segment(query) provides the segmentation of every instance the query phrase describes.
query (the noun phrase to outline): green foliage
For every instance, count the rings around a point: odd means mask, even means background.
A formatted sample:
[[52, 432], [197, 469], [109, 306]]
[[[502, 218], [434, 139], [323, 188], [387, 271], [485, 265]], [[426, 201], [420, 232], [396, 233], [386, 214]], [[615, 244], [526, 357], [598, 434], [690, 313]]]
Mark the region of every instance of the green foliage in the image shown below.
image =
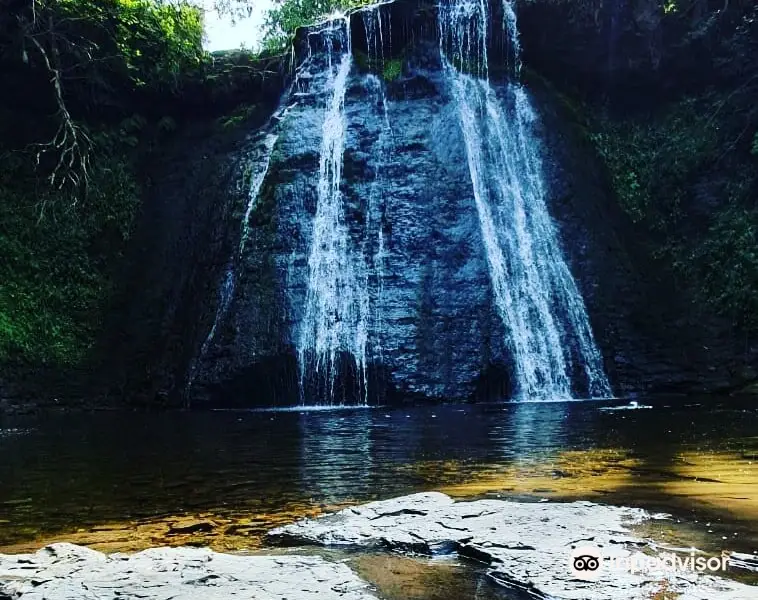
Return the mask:
[[700, 242], [694, 246], [686, 260], [678, 262], [684, 275], [700, 282], [700, 295], [715, 312], [729, 317], [735, 322], [749, 328], [758, 327], [758, 213], [735, 206], [730, 206], [718, 214]]
[[686, 186], [704, 164], [711, 162], [718, 142], [717, 130], [692, 100], [684, 100], [670, 107], [664, 114], [643, 120], [631, 118], [618, 121], [605, 116], [590, 123], [590, 138], [608, 168], [615, 191], [623, 208], [635, 222], [646, 221], [649, 227], [660, 230], [687, 210]]
[[264, 41], [264, 47], [268, 50], [278, 49], [285, 45], [297, 28], [315, 23], [336, 12], [344, 12], [348, 10], [371, 4], [373, 0], [283, 0], [277, 3], [276, 7], [267, 12]]
[[385, 81], [390, 82], [396, 80], [401, 75], [403, 67], [403, 63], [402, 59], [393, 59], [386, 61], [382, 74]]
[[[0, 68], [4, 68], [4, 81], [18, 99], [9, 105], [0, 102], [0, 251], [0, 361], [20, 361], [57, 366], [75, 365], [86, 357], [96, 337], [113, 285], [112, 273], [128, 239], [140, 200], [134, 162], [147, 144], [178, 127], [170, 115], [150, 119], [138, 114], [139, 101], [152, 108], [151, 99], [176, 94], [187, 79], [200, 72], [206, 56], [202, 49], [202, 11], [185, 1], [165, 2], [158, 0], [32, 0], [11, 17], [0, 12]], [[65, 186], [49, 185], [57, 164], [80, 170], [72, 177], [62, 176]], [[58, 159], [72, 148], [86, 159], [71, 165]], [[28, 113], [17, 107], [29, 105]]]
[[[5, 149], [34, 148], [39, 177], [76, 199], [87, 192], [93, 149], [90, 133], [101, 123], [130, 115], [138, 103], [153, 107], [155, 98], [177, 93], [184, 83], [200, 72], [206, 56], [202, 48], [203, 25], [201, 9], [184, 0], [165, 2], [161, 0], [32, 0], [19, 5], [17, 13], [11, 16], [0, 12], [0, 69], [4, 72], [3, 81], [18, 99], [9, 105], [33, 107], [20, 123], [1, 124], [13, 132], [2, 132]], [[131, 136], [132, 145], [136, 145], [136, 136]]]
[[101, 78], [126, 75], [134, 86], [176, 89], [179, 83], [181, 74], [199, 66], [205, 55], [202, 48], [203, 18], [201, 9], [186, 1], [166, 2], [155, 0], [46, 0], [38, 0], [42, 8], [50, 13], [53, 23], [57, 23], [58, 35], [70, 40], [81, 40], [80, 47], [99, 61], [79, 67], [99, 74]]
[[698, 18], [682, 2], [665, 2], [666, 18], [678, 19], [687, 31], [686, 43], [700, 43], [709, 35], [708, 47], [721, 79], [727, 83], [701, 91], [698, 99], [661, 105], [651, 114], [626, 115], [622, 118], [585, 116], [584, 121], [599, 155], [603, 158], [619, 203], [637, 224], [636, 233], [650, 253], [675, 278], [678, 288], [687, 296], [696, 312], [721, 314], [746, 333], [758, 330], [758, 213], [755, 209], [755, 194], [758, 187], [758, 169], [752, 157], [758, 156], [758, 133], [748, 140], [747, 150], [742, 142], [745, 132], [756, 132], [755, 94], [758, 89], [758, 74], [754, 58], [758, 47], [758, 9], [754, 3], [726, 5], [715, 14], [708, 9]]
[[[140, 188], [136, 165], [166, 136], [179, 129], [184, 103], [198, 106], [197, 91], [220, 111], [231, 109], [228, 99], [254, 78], [277, 72], [276, 58], [256, 60], [245, 52], [213, 58], [202, 50], [203, 14], [196, 0], [30, 0], [19, 5], [19, 11], [0, 11], [0, 64], [4, 85], [13, 92], [0, 98], [0, 300], [0, 368], [19, 363], [65, 367], [79, 364], [89, 356], [114, 287], [114, 274], [139, 207]], [[242, 15], [250, 5], [249, 0], [216, 0], [228, 14]], [[220, 124], [230, 128], [248, 119], [255, 108], [247, 106], [234, 112]], [[59, 161], [60, 157], [76, 156], [77, 162]], [[51, 175], [60, 175], [51, 186]], [[61, 163], [64, 173], [55, 173]]]
[[19, 359], [63, 366], [77, 363], [85, 357], [94, 339], [110, 289], [110, 264], [119, 253], [129, 235], [138, 200], [137, 188], [130, 163], [124, 155], [112, 152], [113, 136], [96, 136], [97, 150], [102, 153], [91, 174], [92, 180], [87, 197], [77, 206], [59, 202], [49, 202], [50, 209], [40, 221], [38, 205], [56, 191], [36, 186], [36, 176], [27, 161], [15, 155], [6, 155], [0, 177], [0, 253], [3, 257], [0, 266], [0, 360]]
[[[614, 118], [610, 115], [584, 118], [589, 138], [606, 165], [615, 194], [621, 206], [637, 225], [651, 256], [669, 267], [683, 289], [687, 287], [695, 307], [728, 317], [735, 325], [751, 330], [758, 328], [758, 217], [752, 197], [758, 177], [758, 172], [737, 143], [744, 128], [743, 117], [725, 109], [726, 102], [735, 98], [734, 92], [704, 95], [699, 100], [684, 100], [668, 105], [656, 113]], [[758, 135], [751, 141], [751, 152], [758, 156], [758, 139]]]

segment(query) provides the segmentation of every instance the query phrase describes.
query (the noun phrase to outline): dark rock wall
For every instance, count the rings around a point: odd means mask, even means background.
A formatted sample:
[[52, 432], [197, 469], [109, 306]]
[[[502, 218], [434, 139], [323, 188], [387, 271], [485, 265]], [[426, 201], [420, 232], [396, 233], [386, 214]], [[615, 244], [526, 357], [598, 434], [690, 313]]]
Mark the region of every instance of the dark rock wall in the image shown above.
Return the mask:
[[[160, 406], [181, 404], [190, 362], [212, 322], [218, 287], [225, 263], [234, 244], [233, 211], [244, 197], [243, 182], [246, 131], [223, 131], [214, 123], [205, 123], [187, 132], [147, 167], [146, 194], [123, 269], [122, 286], [109, 309], [104, 336], [96, 356], [99, 384], [113, 400]], [[261, 125], [261, 117], [251, 122], [253, 128]]]
[[[384, 278], [370, 274], [371, 312], [369, 390], [372, 401], [491, 399], [509, 396], [509, 367], [504, 328], [493, 307], [486, 260], [457, 116], [439, 72], [435, 6], [417, 2], [398, 2], [383, 8], [393, 21], [386, 39], [385, 58], [402, 60], [402, 75], [387, 84], [391, 143], [386, 149], [382, 107], [358, 58], [368, 50], [361, 18], [352, 17], [353, 46], [357, 57], [349, 78], [346, 100], [347, 137], [342, 190], [353, 243], [372, 265], [380, 228], [385, 242]], [[191, 365], [211, 327], [229, 254], [237, 242], [246, 196], [245, 166], [260, 148], [251, 125], [250, 136], [199, 142], [162, 167], [135, 246], [117, 333], [118, 381], [126, 395], [182, 403]], [[615, 392], [624, 394], [654, 391], [700, 391], [728, 386], [729, 374], [723, 360], [716, 367], [702, 351], [702, 336], [674, 323], [681, 311], [675, 291], [654, 277], [630, 225], [610, 192], [603, 169], [552, 89], [530, 79], [529, 88], [539, 112], [550, 210], [558, 223], [564, 249], [583, 296]], [[269, 170], [250, 220], [251, 234], [240, 264], [235, 294], [212, 343], [197, 365], [191, 396], [195, 404], [221, 406], [292, 404], [300, 401], [295, 344], [306, 295], [311, 222], [316, 209], [319, 153], [326, 95], [322, 71], [315, 67], [283, 101], [291, 106], [281, 124], [271, 129], [279, 134]], [[667, 55], [655, 14], [642, 1], [604, 4], [580, 15], [566, 3], [543, 1], [520, 6], [525, 59], [550, 78], [572, 78], [571, 85], [621, 82], [616, 90], [651, 82]], [[571, 49], [556, 29], [566, 22], [589, 42]], [[508, 59], [505, 44], [495, 34], [491, 56], [495, 73]], [[355, 389], [351, 382], [341, 381], [347, 399]], [[300, 55], [305, 52], [305, 32], [297, 40]]]
[[[369, 279], [371, 306], [369, 394], [372, 400], [504, 398], [509, 396], [509, 364], [504, 327], [494, 308], [487, 265], [458, 116], [440, 73], [435, 29], [423, 27], [425, 16], [417, 27], [412, 22], [386, 42], [387, 58], [398, 57], [404, 62], [402, 76], [386, 85], [391, 132], [386, 131], [381, 101], [374, 91], [377, 79], [356, 62], [349, 78], [345, 112], [347, 128], [342, 189], [353, 247], [362, 252], [367, 263], [373, 264], [380, 227], [386, 249], [380, 288], [375, 266]], [[268, 175], [251, 222], [255, 243], [248, 245], [237, 291], [227, 320], [205, 361], [196, 383], [197, 399], [222, 404], [289, 404], [299, 401], [295, 345], [306, 296], [312, 218], [316, 211], [318, 164], [327, 91], [319, 67], [310, 70], [305, 91], [298, 92], [285, 102], [294, 104], [281, 124]], [[629, 333], [629, 310], [615, 308], [611, 299], [618, 293], [639, 305], [642, 289], [631, 275], [626, 250], [615, 229], [620, 217], [612, 213], [601, 172], [568, 129], [554, 127], [559, 119], [544, 92], [537, 99], [551, 119], [542, 129], [547, 153], [546, 170], [570, 263], [585, 295], [607, 365], [620, 391], [640, 390], [636, 372], [629, 368], [642, 354]], [[356, 56], [365, 48], [362, 27], [353, 26]], [[413, 46], [402, 45], [401, 35], [413, 38]], [[559, 167], [561, 161], [571, 161], [572, 166]]]
[[[346, 102], [347, 136], [342, 189], [353, 247], [362, 251], [368, 264], [374, 265], [380, 228], [386, 245], [381, 287], [374, 266], [368, 280], [371, 298], [370, 377], [369, 392], [373, 400], [408, 398], [469, 398], [476, 392], [476, 380], [493, 364], [504, 364], [502, 325], [492, 306], [487, 270], [462, 139], [454, 107], [446, 97], [439, 72], [412, 69], [389, 89], [389, 131], [385, 131], [385, 115], [368, 75], [355, 66], [349, 78]], [[312, 220], [316, 210], [319, 155], [325, 102], [323, 75], [316, 69], [307, 91], [296, 94], [280, 129], [270, 168], [251, 222], [254, 242], [247, 246], [237, 295], [230, 308], [228, 322], [208, 356], [204, 374], [206, 386], [220, 402], [291, 403], [298, 399], [294, 345], [306, 298]]]
[[730, 80], [739, 81], [753, 72], [756, 41], [750, 48], [741, 46], [738, 40], [747, 24], [754, 24], [755, 4], [752, 0], [694, 0], [686, 2], [649, 0], [516, 0], [525, 62], [555, 84], [588, 97], [610, 99], [620, 111], [654, 107], [664, 101], [700, 91], [709, 86], [719, 86]]

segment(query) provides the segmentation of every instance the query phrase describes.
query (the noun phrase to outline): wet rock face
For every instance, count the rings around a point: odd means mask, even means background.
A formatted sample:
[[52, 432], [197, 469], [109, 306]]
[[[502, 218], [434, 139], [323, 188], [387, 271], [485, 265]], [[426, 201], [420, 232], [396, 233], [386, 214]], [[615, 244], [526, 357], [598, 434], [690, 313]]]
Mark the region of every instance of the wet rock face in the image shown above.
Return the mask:
[[[354, 65], [349, 78], [345, 102], [346, 136], [341, 189], [351, 243], [367, 266], [371, 321], [369, 325], [369, 393], [371, 401], [418, 397], [455, 399], [508, 394], [508, 359], [504, 347], [503, 326], [493, 306], [486, 260], [457, 112], [448, 95], [440, 71], [413, 68], [388, 88], [386, 117], [380, 93], [382, 81]], [[312, 222], [316, 209], [320, 149], [327, 94], [317, 72], [308, 83], [307, 91], [293, 94], [291, 108], [279, 128], [279, 137], [253, 222], [253, 240], [245, 255], [238, 292], [217, 345], [207, 358], [207, 378], [224, 389], [221, 373], [236, 372], [237, 382], [246, 379], [253, 389], [250, 366], [274, 355], [291, 366], [282, 370], [288, 392], [279, 392], [268, 402], [289, 403], [298, 401], [295, 347], [306, 300]], [[354, 386], [347, 375], [342, 383], [348, 400]], [[425, 48], [434, 55], [436, 46]]]
[[[345, 98], [346, 136], [340, 190], [352, 249], [365, 265], [364, 285], [369, 289], [368, 358], [368, 396], [370, 403], [430, 399], [459, 400], [509, 398], [512, 390], [506, 330], [495, 308], [486, 257], [457, 110], [441, 71], [435, 29], [421, 27], [411, 48], [390, 37], [386, 42], [387, 61], [392, 58], [390, 44], [404, 48], [401, 76], [388, 82], [365, 66], [365, 31], [353, 24], [354, 56]], [[207, 354], [202, 359], [193, 388], [196, 400], [226, 405], [280, 405], [314, 401], [306, 380], [305, 398], [301, 397], [296, 348], [307, 297], [312, 228], [318, 200], [319, 163], [325, 115], [330, 93], [325, 55], [316, 55], [283, 105], [290, 106], [272, 130], [279, 136], [250, 222], [251, 234], [240, 265], [234, 297]], [[549, 209], [558, 221], [565, 255], [588, 305], [590, 318], [614, 385], [619, 391], [640, 390], [638, 372], [625, 368], [643, 353], [629, 325], [631, 306], [640, 303], [641, 293], [627, 267], [627, 250], [616, 229], [620, 218], [607, 209], [612, 204], [595, 163], [555, 115], [549, 95], [536, 94], [537, 109], [548, 118], [541, 128]], [[348, 354], [339, 358], [336, 401], [354, 402], [360, 398], [359, 376]], [[495, 89], [508, 84], [502, 77], [492, 77]], [[613, 304], [619, 295], [624, 299], [620, 308]], [[417, 24], [435, 17], [427, 15], [417, 19]], [[390, 16], [408, 21], [407, 13]], [[396, 12], [408, 4], [400, 3], [391, 9]]]
[[[129, 319], [124, 320], [115, 379], [147, 388], [146, 395], [179, 401], [189, 387], [191, 403], [218, 406], [288, 405], [316, 401], [317, 380], [301, 385], [296, 348], [306, 305], [313, 222], [318, 200], [319, 163], [326, 107], [330, 96], [325, 46], [316, 34], [310, 67], [299, 70], [297, 86], [282, 99], [282, 117], [234, 142], [230, 151], [205, 153], [195, 161], [169, 168], [172, 177], [164, 178], [141, 233], [143, 249], [135, 261]], [[366, 65], [370, 48], [361, 16], [351, 18], [353, 61], [345, 97], [346, 136], [340, 190], [351, 250], [363, 261], [369, 300], [367, 367], [369, 401], [502, 399], [511, 397], [511, 368], [505, 328], [495, 310], [487, 262], [458, 115], [440, 69], [435, 8], [412, 1], [386, 4], [383, 57], [401, 64], [399, 75], [386, 82], [382, 66]], [[618, 394], [670, 391], [700, 392], [728, 384], [730, 376], [690, 350], [705, 345], [670, 327], [681, 311], [674, 302], [661, 301], [676, 294], [653, 280], [630, 226], [611, 195], [598, 162], [552, 94], [531, 80], [527, 86], [538, 114], [548, 207], [559, 228], [562, 248], [581, 293], [614, 391]], [[547, 48], [535, 24], [533, 10], [560, 28], [561, 16], [546, 17], [572, 3], [519, 3], [525, 59], [540, 68], [542, 60], [569, 72], [581, 57]], [[260, 140], [269, 132], [278, 136], [265, 177], [249, 217], [249, 236], [236, 266], [234, 291], [226, 311], [219, 312], [219, 291], [238, 240], [252, 175], [249, 170], [265, 149]], [[362, 397], [359, 373], [350, 354], [338, 355], [335, 401], [354, 402]], [[491, 68], [493, 87], [502, 88], [506, 61], [498, 4], [493, 2]], [[593, 22], [585, 13], [575, 14], [565, 35], [576, 36]], [[630, 59], [625, 68], [654, 72], [639, 39], [629, 52], [644, 54], [646, 63]], [[653, 15], [642, 0], [635, 4], [641, 26], [654, 33]], [[600, 64], [585, 64], [592, 77], [607, 77]], [[301, 29], [300, 60], [307, 55], [307, 31]], [[631, 4], [621, 4], [619, 16], [627, 27]], [[601, 45], [597, 35], [586, 34], [589, 47]], [[597, 18], [611, 19], [607, 6]], [[214, 338], [201, 350], [212, 329]]]

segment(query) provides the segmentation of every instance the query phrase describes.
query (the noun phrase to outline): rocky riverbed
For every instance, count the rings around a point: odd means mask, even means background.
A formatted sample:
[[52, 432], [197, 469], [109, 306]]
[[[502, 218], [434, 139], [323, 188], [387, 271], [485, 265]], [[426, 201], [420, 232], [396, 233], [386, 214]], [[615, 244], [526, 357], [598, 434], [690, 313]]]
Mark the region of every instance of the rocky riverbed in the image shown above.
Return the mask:
[[215, 600], [242, 598], [261, 600], [310, 600], [332, 598], [344, 600], [371, 600], [377, 598], [369, 591], [369, 585], [357, 577], [346, 565], [314, 556], [243, 556], [217, 553], [207, 549], [185, 548], [155, 548], [131, 555], [121, 554], [108, 555], [76, 545], [62, 543], [49, 546], [32, 555], [3, 556], [0, 560], [0, 599], [65, 600], [129, 598]]
[[[370, 503], [274, 529], [268, 535], [268, 543], [279, 546], [338, 546], [350, 552], [382, 551], [423, 556], [443, 556], [474, 560], [487, 564], [487, 575], [494, 584], [535, 597], [572, 600], [665, 598], [676, 597], [680, 600], [748, 600], [758, 597], [756, 587], [722, 576], [726, 573], [686, 567], [686, 561], [675, 571], [667, 567], [665, 561], [653, 564], [651, 557], [683, 561], [691, 557], [711, 558], [732, 572], [756, 570], [756, 556], [726, 553], [712, 558], [693, 548], [665, 548], [633, 532], [632, 526], [667, 517], [634, 508], [606, 506], [587, 502], [519, 502], [491, 499], [457, 502], [442, 493], [428, 492]], [[291, 550], [286, 555], [250, 556], [217, 553], [203, 548], [156, 548], [134, 554], [105, 554], [83, 547], [64, 543], [51, 545], [33, 554], [0, 555], [0, 598], [31, 600], [110, 599], [114, 597], [199, 600], [237, 598], [304, 600], [321, 599], [361, 600], [382, 597], [344, 563], [330, 555], [314, 556], [303, 550]], [[572, 571], [569, 566], [572, 553], [587, 547], [593, 548], [604, 558], [595, 578]], [[622, 567], [635, 558], [637, 572]]]

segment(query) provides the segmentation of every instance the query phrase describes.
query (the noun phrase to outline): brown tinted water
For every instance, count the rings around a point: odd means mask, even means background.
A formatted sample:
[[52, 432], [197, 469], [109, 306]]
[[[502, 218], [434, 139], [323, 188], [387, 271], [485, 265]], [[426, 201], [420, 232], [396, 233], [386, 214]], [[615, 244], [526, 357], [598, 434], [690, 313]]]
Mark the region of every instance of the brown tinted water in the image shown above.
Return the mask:
[[[650, 400], [650, 409], [608, 410], [621, 403], [588, 402], [472, 405], [278, 412], [130, 413], [57, 414], [0, 419], [0, 551], [27, 551], [53, 540], [77, 541], [105, 551], [134, 550], [157, 545], [203, 544], [222, 550], [255, 550], [268, 528], [346, 504], [434, 489], [459, 497], [584, 499], [637, 506], [671, 513], [675, 518], [652, 525], [646, 533], [669, 544], [692, 543], [708, 551], [758, 551], [758, 404], [750, 400], [705, 398], [698, 400]], [[354, 560], [369, 579], [383, 580], [388, 590], [406, 579], [418, 581], [431, 571], [438, 582], [462, 567], [456, 563], [432, 564], [395, 557], [365, 556]], [[475, 573], [460, 585], [482, 586]], [[429, 595], [432, 585], [421, 585]]]

